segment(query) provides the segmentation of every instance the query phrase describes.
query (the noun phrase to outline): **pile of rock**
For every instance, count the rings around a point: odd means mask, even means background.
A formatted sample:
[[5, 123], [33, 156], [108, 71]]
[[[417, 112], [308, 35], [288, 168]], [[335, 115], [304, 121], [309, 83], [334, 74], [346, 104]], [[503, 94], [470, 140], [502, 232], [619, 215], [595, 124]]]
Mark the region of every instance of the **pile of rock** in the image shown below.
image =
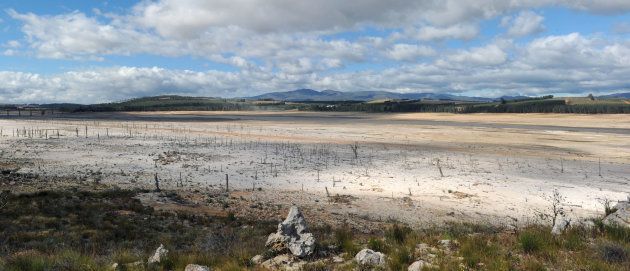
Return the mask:
[[379, 266], [384, 267], [386, 263], [386, 257], [384, 253], [374, 251], [370, 249], [364, 249], [355, 255], [355, 260], [359, 265], [364, 266], [375, 267]]
[[621, 201], [613, 207], [616, 211], [610, 214], [604, 218], [603, 223], [610, 226], [619, 226], [623, 227], [630, 228], [630, 201]]
[[278, 229], [277, 232], [270, 234], [265, 245], [271, 250], [277, 252], [282, 252], [289, 250], [291, 254], [301, 258], [312, 255], [315, 249], [315, 239], [308, 229], [304, 216], [296, 206], [292, 206], [286, 219], [278, 225]]

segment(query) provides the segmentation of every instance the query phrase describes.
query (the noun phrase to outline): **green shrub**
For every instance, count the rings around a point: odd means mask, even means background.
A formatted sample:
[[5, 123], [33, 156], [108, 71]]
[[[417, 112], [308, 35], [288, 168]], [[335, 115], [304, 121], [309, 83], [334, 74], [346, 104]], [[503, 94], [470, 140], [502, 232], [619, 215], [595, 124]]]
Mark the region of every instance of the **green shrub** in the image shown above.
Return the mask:
[[411, 255], [412, 253], [406, 247], [402, 246], [400, 247], [399, 247], [391, 253], [390, 253], [388, 261], [389, 269], [390, 270], [406, 270], [407, 266], [411, 263], [412, 263], [413, 259]]
[[399, 244], [400, 244], [404, 243], [407, 236], [412, 232], [410, 228], [406, 226], [399, 226], [398, 224], [394, 224], [391, 228], [387, 230], [385, 234], [386, 238]]
[[526, 230], [520, 234], [518, 239], [521, 247], [525, 253], [534, 253], [544, 250], [547, 243], [544, 236], [542, 236], [540, 231]]
[[614, 241], [620, 241], [626, 243], [630, 243], [630, 228], [622, 227], [624, 226], [615, 225], [613, 226], [605, 225], [604, 228], [605, 235], [607, 239]]
[[357, 253], [358, 252], [358, 248], [354, 242], [354, 240], [353, 242], [354, 236], [352, 232], [348, 227], [344, 226], [335, 230], [334, 234], [336, 246], [337, 244], [341, 249], [343, 251], [349, 254], [349, 255], [353, 255]]
[[462, 240], [460, 247], [460, 254], [464, 259], [464, 264], [471, 268], [475, 268], [479, 264], [484, 264], [489, 270], [505, 270], [509, 268], [508, 262], [502, 252], [500, 247], [494, 241], [490, 236], [480, 235], [473, 235]]
[[371, 237], [368, 242], [368, 248], [373, 250], [385, 253], [389, 252], [385, 244], [382, 240], [372, 237]]
[[43, 255], [39, 253], [32, 251], [27, 251], [25, 252], [19, 253], [8, 258], [6, 262], [6, 267], [7, 271], [42, 271], [51, 270], [53, 266], [51, 262]]

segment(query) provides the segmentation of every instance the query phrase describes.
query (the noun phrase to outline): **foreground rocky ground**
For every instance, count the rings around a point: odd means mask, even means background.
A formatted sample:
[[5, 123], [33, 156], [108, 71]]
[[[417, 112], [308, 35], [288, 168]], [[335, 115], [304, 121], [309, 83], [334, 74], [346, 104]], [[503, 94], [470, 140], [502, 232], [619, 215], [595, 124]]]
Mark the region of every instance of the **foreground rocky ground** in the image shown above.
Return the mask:
[[[397, 221], [376, 221], [358, 217], [346, 217], [343, 221], [331, 224], [317, 220], [317, 212], [310, 209], [301, 210], [289, 204], [246, 206], [240, 196], [222, 191], [203, 192], [202, 198], [171, 190], [126, 190], [102, 184], [86, 183], [34, 192], [28, 187], [55, 181], [3, 171], [2, 188], [15, 188], [2, 193], [0, 215], [0, 270], [301, 270], [630, 270], [630, 228], [627, 224], [627, 205], [618, 211], [611, 206], [609, 218], [595, 217], [591, 223], [571, 223], [556, 234], [548, 226], [530, 225], [504, 228], [486, 224], [448, 223], [440, 227], [414, 228]], [[233, 211], [235, 206], [239, 208], [264, 209], [276, 217], [258, 217]], [[605, 221], [614, 219], [619, 227]]]

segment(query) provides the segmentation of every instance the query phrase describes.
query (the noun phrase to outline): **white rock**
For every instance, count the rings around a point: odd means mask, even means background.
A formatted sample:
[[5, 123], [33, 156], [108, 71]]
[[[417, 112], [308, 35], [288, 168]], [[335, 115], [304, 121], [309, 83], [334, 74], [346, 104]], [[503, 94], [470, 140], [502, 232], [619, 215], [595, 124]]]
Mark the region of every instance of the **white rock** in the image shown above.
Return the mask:
[[358, 253], [356, 254], [355, 259], [357, 263], [361, 265], [376, 266], [383, 266], [385, 265], [386, 257], [383, 253], [372, 251], [374, 250], [368, 249], [363, 249]]
[[289, 254], [282, 254], [284, 255], [279, 255], [273, 258], [268, 260], [261, 263], [261, 266], [267, 269], [272, 270], [295, 271], [299, 271], [307, 262], [300, 260], [294, 256]]
[[604, 218], [603, 223], [610, 226], [614, 226], [614, 225], [623, 227], [630, 228], [630, 201], [624, 201], [616, 204], [614, 207], [616, 210], [615, 212], [610, 214]]
[[408, 271], [420, 271], [425, 267], [430, 267], [432, 266], [428, 263], [422, 260], [419, 260], [413, 263], [408, 267]]
[[278, 225], [278, 229], [276, 233], [270, 234], [266, 242], [266, 246], [275, 249], [285, 247], [294, 255], [299, 257], [303, 257], [313, 254], [315, 247], [315, 240], [312, 234], [308, 232], [308, 228], [304, 217], [300, 211], [296, 206], [292, 206], [286, 219]]
[[555, 220], [554, 225], [551, 232], [554, 235], [559, 235], [561, 234], [569, 227], [571, 220], [563, 215], [558, 215]]
[[195, 264], [188, 264], [185, 268], [185, 270], [183, 271], [210, 271], [210, 269], [209, 267]]
[[344, 261], [343, 257], [337, 256], [333, 256], [332, 261], [334, 263], [343, 263]]
[[168, 250], [164, 248], [163, 244], [161, 244], [156, 250], [153, 256], [151, 256], [148, 260], [148, 264], [153, 264], [158, 263], [162, 260], [167, 256]]
[[255, 264], [261, 264], [263, 261], [263, 256], [261, 255], [257, 255], [253, 257], [252, 256], [251, 262]]

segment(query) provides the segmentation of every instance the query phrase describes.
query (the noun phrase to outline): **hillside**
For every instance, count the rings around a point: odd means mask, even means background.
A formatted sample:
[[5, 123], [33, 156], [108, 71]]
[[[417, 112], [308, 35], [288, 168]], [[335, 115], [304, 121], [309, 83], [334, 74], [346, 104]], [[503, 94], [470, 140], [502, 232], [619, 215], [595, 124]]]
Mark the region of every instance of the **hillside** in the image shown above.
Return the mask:
[[475, 97], [460, 96], [448, 94], [424, 93], [399, 93], [383, 91], [361, 91], [345, 92], [330, 90], [317, 91], [310, 89], [300, 89], [291, 91], [265, 93], [265, 94], [249, 97], [246, 99], [270, 99], [282, 101], [366, 101], [392, 99], [407, 100], [419, 100], [423, 99], [440, 100], [467, 101], [485, 102], [495, 100], [491, 98]]

